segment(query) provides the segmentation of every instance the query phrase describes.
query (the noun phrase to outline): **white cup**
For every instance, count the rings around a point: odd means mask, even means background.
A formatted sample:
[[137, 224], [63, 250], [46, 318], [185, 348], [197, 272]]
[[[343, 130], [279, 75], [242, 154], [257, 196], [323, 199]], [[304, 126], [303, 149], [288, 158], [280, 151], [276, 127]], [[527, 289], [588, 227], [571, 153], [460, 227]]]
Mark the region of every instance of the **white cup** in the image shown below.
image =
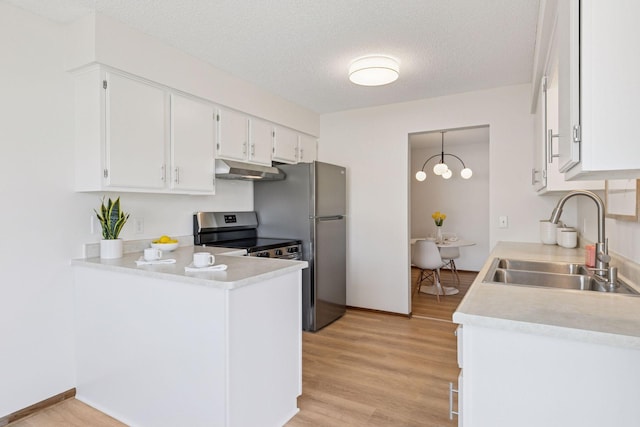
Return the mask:
[[558, 245], [561, 245], [562, 237], [562, 232], [567, 231], [575, 231], [575, 229], [571, 227], [566, 227], [558, 226], [556, 230], [556, 241]]
[[542, 243], [552, 245], [557, 243], [557, 238], [556, 234], [557, 224], [552, 223], [548, 220], [540, 220], [540, 238]]
[[159, 260], [162, 256], [162, 252], [160, 249], [152, 248], [146, 248], [144, 251], [144, 258], [146, 261], [150, 261]]
[[193, 265], [196, 267], [205, 267], [213, 265], [215, 261], [215, 256], [207, 252], [197, 252], [193, 254]]
[[561, 233], [561, 237], [559, 241], [559, 245], [565, 248], [575, 248], [577, 245], [577, 231], [573, 230], [566, 230], [562, 232]]

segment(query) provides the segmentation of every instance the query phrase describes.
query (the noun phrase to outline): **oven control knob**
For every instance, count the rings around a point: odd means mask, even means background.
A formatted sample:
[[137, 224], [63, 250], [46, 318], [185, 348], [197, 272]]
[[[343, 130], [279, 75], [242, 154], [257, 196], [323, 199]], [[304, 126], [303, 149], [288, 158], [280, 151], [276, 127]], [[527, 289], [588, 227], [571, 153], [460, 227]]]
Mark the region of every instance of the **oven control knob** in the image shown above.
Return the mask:
[[287, 252], [290, 253], [294, 253], [298, 252], [298, 248], [296, 247], [289, 247], [288, 249], [287, 247]]
[[256, 255], [259, 257], [269, 257], [269, 253], [267, 252], [260, 252]]
[[276, 249], [275, 251], [275, 255], [277, 256], [281, 256], [283, 254], [281, 249]]

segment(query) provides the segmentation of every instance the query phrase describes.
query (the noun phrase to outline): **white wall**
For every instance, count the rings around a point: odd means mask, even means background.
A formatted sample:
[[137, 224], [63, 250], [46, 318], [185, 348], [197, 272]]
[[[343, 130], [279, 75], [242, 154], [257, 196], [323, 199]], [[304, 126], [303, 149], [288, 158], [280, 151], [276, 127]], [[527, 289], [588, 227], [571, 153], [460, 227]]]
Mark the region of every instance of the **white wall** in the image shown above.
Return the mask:
[[[0, 258], [0, 302], [0, 417], [4, 416], [74, 387], [73, 294], [69, 260], [82, 257], [82, 244], [99, 240], [99, 234], [90, 234], [89, 223], [94, 209], [99, 205], [102, 195], [93, 193], [82, 194], [73, 192], [74, 144], [73, 84], [68, 71], [68, 29], [0, 1], [0, 67], [2, 71], [0, 113], [1, 182], [0, 227], [1, 231]], [[120, 195], [124, 210], [135, 217], [144, 219], [144, 234], [135, 234], [131, 223], [126, 225], [121, 236], [126, 240], [156, 237], [160, 235], [187, 236], [192, 234], [192, 212], [200, 210], [253, 209], [252, 183], [218, 180], [215, 197], [129, 194], [107, 194], [112, 197]], [[217, 75], [217, 84], [238, 89], [233, 93], [225, 93], [226, 101], [234, 106], [252, 105], [251, 113], [272, 118], [296, 109], [287, 102], [232, 79], [215, 73], [210, 67], [191, 58], [187, 67], [182, 66], [176, 81], [187, 81], [192, 71], [200, 85], [206, 85], [206, 76]], [[179, 67], [168, 66], [185, 58], [170, 49], [164, 51], [158, 45], [140, 57], [157, 67], [161, 62], [153, 53], [166, 55], [167, 69], [174, 71]], [[313, 116], [305, 109], [293, 113], [289, 125], [313, 131]], [[152, 41], [128, 31], [126, 39], [139, 48]], [[270, 99], [277, 106], [275, 114], [269, 112]]]
[[[459, 163], [446, 160], [454, 172], [452, 177], [446, 180], [434, 175], [431, 170], [436, 160], [429, 162], [426, 181], [420, 182], [414, 179], [409, 179], [411, 188], [410, 199], [411, 211], [410, 224], [412, 237], [425, 237], [434, 233], [435, 223], [431, 216], [434, 211], [446, 212], [447, 217], [443, 224], [443, 232], [454, 232], [462, 239], [476, 242], [474, 246], [460, 248], [460, 258], [455, 261], [458, 269], [462, 270], [479, 271], [486, 260], [489, 253], [489, 129], [487, 128], [485, 141], [479, 141], [470, 144], [450, 146], [445, 145], [445, 152], [454, 154], [462, 158], [467, 166], [473, 170], [473, 177], [468, 180], [462, 179], [459, 174], [462, 167]], [[425, 160], [431, 156], [440, 152], [440, 146], [436, 148], [411, 149], [411, 175], [420, 170]], [[456, 131], [450, 130], [445, 136]]]
[[[631, 221], [626, 221], [609, 218], [605, 219], [605, 234], [608, 239], [610, 252], [615, 253], [636, 263], [640, 264], [640, 223]], [[587, 239], [592, 242], [597, 241], [597, 212], [595, 204], [587, 198], [583, 197], [577, 197], [579, 209], [577, 224]], [[596, 193], [605, 201], [604, 190]]]
[[[539, 219], [548, 218], [558, 197], [538, 197], [530, 187], [531, 155], [533, 140], [533, 117], [530, 113], [530, 85], [521, 85], [378, 107], [321, 115], [319, 160], [345, 165], [348, 169], [348, 278], [347, 301], [348, 305], [408, 314], [410, 310], [409, 283], [410, 279], [409, 254], [410, 247], [409, 202], [409, 180], [413, 178], [410, 168], [407, 139], [410, 133], [483, 125], [490, 126], [490, 164], [489, 219], [490, 249], [499, 240], [539, 242]], [[509, 229], [498, 229], [498, 218], [501, 214], [509, 216]]]

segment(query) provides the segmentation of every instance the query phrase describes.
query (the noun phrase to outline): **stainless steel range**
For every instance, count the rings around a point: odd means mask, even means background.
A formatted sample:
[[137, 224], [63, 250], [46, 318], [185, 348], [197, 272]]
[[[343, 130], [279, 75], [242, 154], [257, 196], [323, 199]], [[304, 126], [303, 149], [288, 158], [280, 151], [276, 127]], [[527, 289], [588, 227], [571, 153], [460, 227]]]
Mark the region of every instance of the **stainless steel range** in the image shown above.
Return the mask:
[[193, 217], [193, 223], [194, 245], [246, 249], [248, 256], [298, 260], [302, 258], [301, 240], [266, 237], [258, 237], [257, 233], [258, 223], [256, 212], [246, 211], [248, 212], [196, 212]]

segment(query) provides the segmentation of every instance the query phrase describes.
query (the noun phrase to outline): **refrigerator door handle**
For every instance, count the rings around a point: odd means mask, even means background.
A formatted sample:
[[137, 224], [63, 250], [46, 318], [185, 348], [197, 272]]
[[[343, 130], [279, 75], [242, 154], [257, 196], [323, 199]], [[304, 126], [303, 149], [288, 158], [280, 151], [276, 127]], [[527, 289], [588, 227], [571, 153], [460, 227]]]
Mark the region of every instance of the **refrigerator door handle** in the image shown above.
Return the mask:
[[319, 221], [323, 221], [340, 220], [344, 218], [344, 216], [342, 215], [336, 215], [334, 216], [314, 217], [310, 217]]

